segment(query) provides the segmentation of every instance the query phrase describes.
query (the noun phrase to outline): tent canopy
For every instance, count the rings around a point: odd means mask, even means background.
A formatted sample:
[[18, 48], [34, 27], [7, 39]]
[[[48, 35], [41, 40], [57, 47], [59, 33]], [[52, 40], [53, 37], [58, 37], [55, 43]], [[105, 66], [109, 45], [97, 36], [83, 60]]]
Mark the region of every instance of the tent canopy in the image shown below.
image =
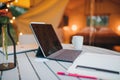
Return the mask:
[[22, 32], [24, 34], [30, 34], [32, 33], [29, 27], [30, 22], [43, 22], [47, 23], [52, 24], [58, 36], [58, 38], [61, 34], [60, 29], [59, 31], [58, 26], [61, 21], [62, 17], [64, 13], [65, 8], [69, 0], [0, 0], [0, 2], [6, 2], [4, 3], [11, 1], [14, 6], [20, 6], [18, 7], [28, 8], [29, 10], [25, 13], [18, 17], [16, 19], [14, 24], [16, 25], [17, 29], [18, 32]]
[[29, 26], [30, 22], [43, 22], [47, 23], [52, 24], [60, 40], [62, 39], [62, 33], [60, 29], [58, 27], [61, 21], [62, 17], [64, 13], [65, 8], [68, 2], [68, 0], [34, 0], [34, 3], [36, 3], [36, 6], [35, 4], [33, 5], [32, 6], [27, 12], [20, 16], [16, 18], [15, 23], [18, 29], [18, 31], [23, 33], [24, 34], [30, 34], [32, 33]]

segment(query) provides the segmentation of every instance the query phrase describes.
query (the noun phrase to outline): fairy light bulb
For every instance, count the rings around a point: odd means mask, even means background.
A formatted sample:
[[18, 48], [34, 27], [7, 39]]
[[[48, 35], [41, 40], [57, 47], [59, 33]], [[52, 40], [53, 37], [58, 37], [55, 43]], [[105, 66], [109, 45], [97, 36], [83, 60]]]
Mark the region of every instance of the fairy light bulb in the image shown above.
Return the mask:
[[118, 29], [119, 32], [120, 30], [120, 24], [117, 29]]
[[22, 31], [21, 33], [20, 31], [19, 35], [23, 35]]
[[64, 26], [63, 29], [64, 30], [66, 31], [70, 29], [69, 28], [68, 26]]
[[74, 31], [78, 30], [77, 29], [77, 25], [72, 25], [72, 28], [70, 28]]
[[16, 4], [18, 1], [19, 0], [15, 0]]
[[15, 20], [15, 17], [13, 15], [12, 19]]

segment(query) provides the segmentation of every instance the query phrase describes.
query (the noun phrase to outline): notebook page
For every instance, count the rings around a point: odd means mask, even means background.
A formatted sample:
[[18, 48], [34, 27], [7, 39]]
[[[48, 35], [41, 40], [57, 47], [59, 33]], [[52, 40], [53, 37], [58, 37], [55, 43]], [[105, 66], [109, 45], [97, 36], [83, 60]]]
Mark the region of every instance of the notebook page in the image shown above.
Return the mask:
[[72, 65], [68, 70], [68, 72], [73, 73], [81, 74], [86, 75], [93, 76], [104, 79], [113, 80], [120, 80], [120, 74], [116, 74], [102, 71], [98, 71], [90, 69], [82, 68], [77, 68], [78, 65], [83, 66], [96, 68], [108, 70], [115, 71], [119, 73], [120, 71], [120, 56], [114, 55], [110, 55], [106, 54], [94, 53], [86, 52], [84, 53], [77, 58]]

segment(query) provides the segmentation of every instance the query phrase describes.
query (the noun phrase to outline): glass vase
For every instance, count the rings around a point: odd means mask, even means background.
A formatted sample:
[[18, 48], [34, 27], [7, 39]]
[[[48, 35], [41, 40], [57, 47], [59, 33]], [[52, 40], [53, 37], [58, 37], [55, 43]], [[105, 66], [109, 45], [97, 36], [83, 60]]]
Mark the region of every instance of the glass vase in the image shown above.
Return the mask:
[[[16, 45], [14, 40], [10, 32], [10, 23], [9, 18], [7, 14], [8, 13], [8, 9], [0, 9], [0, 34], [1, 36], [0, 37], [2, 36], [2, 38], [0, 38], [1, 39], [2, 41], [1, 40], [2, 44], [2, 50], [0, 50], [0, 71], [8, 70], [12, 69], [16, 67]], [[12, 42], [13, 48], [13, 59], [12, 57], [13, 60], [10, 59], [12, 58], [8, 59], [8, 47], [10, 42]], [[10, 41], [7, 40], [10, 39]], [[11, 61], [8, 61], [9, 60]]]
[[8, 66], [8, 53], [7, 48], [8, 50], [8, 41], [7, 28], [7, 24], [3, 24], [2, 29], [2, 45], [3, 57], [3, 66], [7, 68]]
[[[9, 70], [12, 69], [16, 67], [16, 46], [15, 46], [15, 42], [10, 33], [10, 29], [9, 26], [11, 25], [9, 23], [6, 23], [6, 24], [2, 24], [2, 27], [1, 27], [1, 35], [2, 35], [2, 51], [0, 50], [0, 71]], [[8, 46], [9, 46], [9, 42], [8, 41], [9, 38], [12, 42], [13, 43], [13, 54], [12, 55], [13, 55], [13, 61], [11, 59], [9, 59], [9, 57], [8, 57]], [[2, 58], [2, 61], [1, 61]], [[2, 56], [1, 56], [2, 55]], [[10, 60], [10, 61], [9, 61]]]

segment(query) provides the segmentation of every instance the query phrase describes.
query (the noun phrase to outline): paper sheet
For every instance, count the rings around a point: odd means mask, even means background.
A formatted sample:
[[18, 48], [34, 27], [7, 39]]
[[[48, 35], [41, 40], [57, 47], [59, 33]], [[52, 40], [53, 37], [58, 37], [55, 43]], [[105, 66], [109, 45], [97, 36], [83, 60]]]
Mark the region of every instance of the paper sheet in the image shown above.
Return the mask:
[[72, 65], [68, 70], [68, 72], [72, 73], [83, 74], [83, 75], [96, 76], [94, 77], [110, 80], [120, 80], [120, 74], [116, 74], [100, 71], [92, 70], [80, 68], [77, 68], [76, 70], [76, 66], [79, 65], [91, 67], [103, 69], [115, 71], [120, 72], [120, 56], [114, 55], [110, 55], [106, 54], [94, 53], [86, 52], [84, 53], [77, 58]]

